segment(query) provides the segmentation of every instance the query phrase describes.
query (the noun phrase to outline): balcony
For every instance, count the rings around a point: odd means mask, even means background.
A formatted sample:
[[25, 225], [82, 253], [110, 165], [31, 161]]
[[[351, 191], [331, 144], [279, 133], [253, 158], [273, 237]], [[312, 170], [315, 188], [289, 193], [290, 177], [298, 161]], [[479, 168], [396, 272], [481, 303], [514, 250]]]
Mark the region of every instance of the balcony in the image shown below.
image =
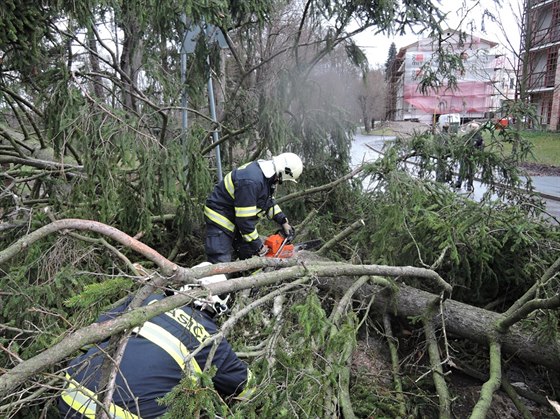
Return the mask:
[[532, 91], [533, 90], [541, 90], [555, 87], [555, 71], [544, 71], [540, 72], [532, 72], [529, 78], [527, 85], [528, 90]]
[[532, 35], [531, 46], [531, 50], [533, 50], [544, 47], [549, 46], [552, 44], [560, 43], [560, 27], [556, 26], [538, 30]]
[[532, 8], [533, 8], [549, 4], [552, 4], [558, 1], [556, 0], [529, 0], [529, 7]]

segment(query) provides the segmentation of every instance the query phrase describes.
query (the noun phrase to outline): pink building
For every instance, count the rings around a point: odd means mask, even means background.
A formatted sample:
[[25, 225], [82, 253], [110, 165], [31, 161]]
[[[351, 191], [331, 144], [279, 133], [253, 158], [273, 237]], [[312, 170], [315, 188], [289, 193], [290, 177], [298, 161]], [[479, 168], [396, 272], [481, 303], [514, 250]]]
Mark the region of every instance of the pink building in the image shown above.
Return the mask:
[[513, 98], [514, 90], [513, 75], [511, 70], [506, 70], [506, 62], [504, 55], [497, 52], [497, 43], [473, 36], [462, 34], [453, 30], [447, 30], [444, 34], [444, 47], [447, 52], [461, 57], [464, 70], [454, 75], [458, 86], [454, 89], [448, 88], [446, 80], [440, 88], [430, 88], [425, 92], [420, 92], [419, 83], [426, 68], [436, 71], [438, 58], [434, 41], [428, 37], [405, 47], [401, 48], [388, 71], [390, 83], [388, 105], [388, 120], [416, 120], [430, 124], [444, 114], [460, 114], [462, 122], [493, 116], [499, 110], [503, 101]]

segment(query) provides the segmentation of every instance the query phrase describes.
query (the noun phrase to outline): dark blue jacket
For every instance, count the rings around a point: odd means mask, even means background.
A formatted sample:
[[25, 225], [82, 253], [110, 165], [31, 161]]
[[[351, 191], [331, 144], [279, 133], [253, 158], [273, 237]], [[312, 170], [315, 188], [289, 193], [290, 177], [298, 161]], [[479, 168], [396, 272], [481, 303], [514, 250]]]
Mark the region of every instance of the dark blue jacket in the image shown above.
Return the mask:
[[[127, 344], [116, 381], [113, 401], [116, 409], [121, 408], [128, 412], [146, 419], [159, 417], [165, 413], [166, 407], [157, 403], [157, 399], [166, 395], [184, 377], [184, 357], [199, 346], [200, 342], [217, 332], [217, 328], [211, 317], [206, 313], [187, 306], [157, 316], [134, 331]], [[104, 358], [101, 350], [107, 346], [107, 341], [90, 349], [84, 354], [71, 361], [66, 378], [75, 380], [74, 385], [70, 384], [62, 395], [59, 404], [61, 417], [78, 418], [84, 417], [76, 411], [89, 408], [91, 413], [92, 404], [88, 396], [84, 396], [84, 392], [76, 390], [78, 383], [95, 393], [99, 382], [102, 362]], [[222, 340], [211, 362], [218, 369], [213, 379], [216, 390], [225, 397], [241, 393], [247, 380], [249, 372], [246, 365], [239, 359], [226, 341]], [[206, 359], [213, 345], [208, 345], [195, 356], [195, 362], [187, 367], [204, 369]], [[107, 314], [100, 317], [100, 322], [114, 317], [125, 310], [128, 304], [124, 304]], [[161, 295], [155, 294], [145, 300], [144, 306], [165, 298]]]
[[232, 237], [237, 229], [245, 242], [250, 243], [255, 251], [259, 250], [262, 245], [256, 226], [258, 219], [265, 216], [275, 221], [279, 224], [283, 224], [287, 219], [273, 198], [274, 188], [273, 178], [266, 178], [256, 161], [243, 165], [227, 174], [221, 182], [217, 184], [213, 191], [207, 199], [204, 211], [206, 220], [216, 225]]

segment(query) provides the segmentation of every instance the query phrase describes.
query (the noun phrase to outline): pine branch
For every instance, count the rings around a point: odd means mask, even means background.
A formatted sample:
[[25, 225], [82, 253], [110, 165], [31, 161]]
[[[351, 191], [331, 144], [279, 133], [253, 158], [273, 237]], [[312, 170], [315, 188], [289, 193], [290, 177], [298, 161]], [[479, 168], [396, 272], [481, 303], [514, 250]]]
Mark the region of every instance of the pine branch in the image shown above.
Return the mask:
[[343, 239], [351, 234], [355, 231], [361, 228], [365, 225], [364, 221], [361, 219], [348, 226], [346, 229], [339, 233], [334, 237], [323, 245], [316, 253], [320, 255], [325, 255], [328, 250], [340, 243]]
[[276, 202], [279, 204], [298, 198], [302, 198], [304, 196], [311, 195], [319, 192], [326, 191], [332, 189], [339, 184], [349, 179], [350, 179], [363, 170], [363, 166], [360, 165], [349, 173], [342, 177], [330, 183], [326, 184], [316, 187], [286, 195], [277, 199]]

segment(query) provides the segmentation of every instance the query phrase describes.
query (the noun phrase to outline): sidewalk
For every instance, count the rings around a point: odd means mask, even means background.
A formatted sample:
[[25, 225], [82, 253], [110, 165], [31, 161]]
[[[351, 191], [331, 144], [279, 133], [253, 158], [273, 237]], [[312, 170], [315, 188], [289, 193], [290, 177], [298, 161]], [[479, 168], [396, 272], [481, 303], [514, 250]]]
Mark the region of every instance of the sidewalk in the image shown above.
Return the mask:
[[546, 203], [547, 211], [560, 222], [560, 177], [554, 176], [532, 176], [531, 179], [535, 190], [539, 193]]
[[543, 195], [543, 198], [551, 197], [552, 199], [556, 198], [560, 200], [560, 177], [554, 176], [532, 176], [531, 179], [536, 190]]

